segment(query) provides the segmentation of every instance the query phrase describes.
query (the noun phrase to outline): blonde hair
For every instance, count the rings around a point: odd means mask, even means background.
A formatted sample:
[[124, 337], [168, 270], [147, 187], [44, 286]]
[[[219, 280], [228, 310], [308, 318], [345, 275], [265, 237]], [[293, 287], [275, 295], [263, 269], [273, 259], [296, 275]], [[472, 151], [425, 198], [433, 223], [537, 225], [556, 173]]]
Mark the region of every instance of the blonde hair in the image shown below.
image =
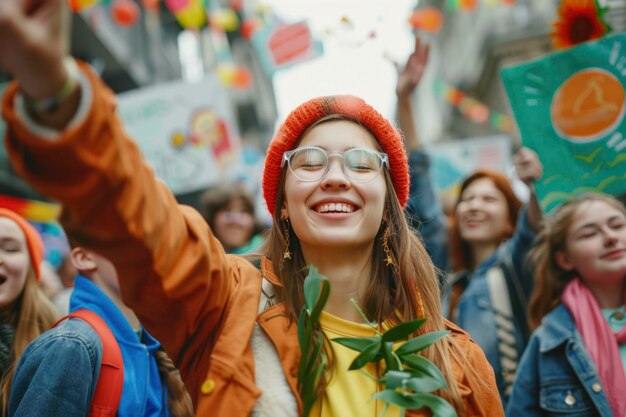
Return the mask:
[[13, 306], [13, 310], [10, 319], [16, 328], [15, 337], [12, 349], [12, 356], [11, 363], [0, 382], [2, 403], [2, 416], [6, 415], [10, 396], [11, 384], [15, 371], [16, 366], [29, 343], [51, 327], [59, 317], [57, 310], [39, 287], [32, 264], [31, 265], [27, 275], [22, 293]]

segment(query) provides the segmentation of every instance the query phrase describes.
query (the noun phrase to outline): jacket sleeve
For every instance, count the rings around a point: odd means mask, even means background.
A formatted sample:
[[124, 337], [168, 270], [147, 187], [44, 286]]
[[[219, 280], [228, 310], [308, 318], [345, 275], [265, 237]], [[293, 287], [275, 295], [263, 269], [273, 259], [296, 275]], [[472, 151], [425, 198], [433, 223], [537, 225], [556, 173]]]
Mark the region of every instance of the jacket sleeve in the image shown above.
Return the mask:
[[[480, 347], [474, 341], [470, 340], [467, 349], [468, 369], [465, 373], [465, 385], [473, 387], [471, 393], [464, 396], [467, 413], [467, 417], [504, 417], [504, 412], [499, 392], [496, 383], [493, 369], [489, 363]], [[470, 383], [470, 378], [475, 380]]]
[[424, 242], [425, 246], [435, 265], [440, 271], [447, 271], [448, 266], [447, 235], [447, 224], [440, 200], [433, 189], [432, 180], [429, 172], [430, 158], [424, 150], [412, 150], [409, 155], [410, 183], [409, 198], [406, 209], [407, 217], [410, 225], [419, 232]]
[[114, 94], [82, 63], [82, 74], [88, 81], [81, 100], [91, 100], [83, 119], [71, 125], [54, 140], [48, 140], [34, 133], [19, 114], [17, 85], [13, 84], [6, 92], [3, 101], [3, 114], [8, 126], [6, 144], [12, 163], [21, 176], [42, 194], [62, 203], [63, 211], [61, 221], [68, 235], [78, 244], [98, 252], [113, 262], [119, 278], [124, 302], [134, 310], [143, 324], [162, 344], [179, 367], [190, 364], [186, 360], [198, 361], [207, 351], [206, 347], [214, 340], [233, 288], [238, 283], [241, 270], [252, 266], [242, 261], [226, 257], [220, 244], [212, 235], [206, 222], [194, 209], [179, 205], [164, 183], [156, 179], [152, 170], [143, 160], [137, 146], [127, 135], [117, 114]]
[[531, 339], [523, 354], [521, 359], [511, 395], [507, 405], [506, 413], [507, 417], [530, 417], [543, 415], [539, 403], [539, 383], [537, 365], [538, 367], [539, 341], [536, 332]]
[[61, 323], [59, 327], [45, 333], [30, 344], [25, 351], [17, 367], [12, 384], [8, 415], [12, 417], [30, 417], [34, 416], [59, 417], [85, 417], [89, 410], [99, 373], [102, 353], [102, 346], [97, 334], [88, 328], [92, 334], [85, 334], [85, 332], [67, 331], [60, 329], [65, 323]]
[[518, 215], [518, 219], [514, 235], [507, 243], [508, 247], [507, 249], [511, 256], [512, 264], [514, 271], [519, 279], [526, 300], [528, 300], [532, 292], [534, 280], [534, 276], [527, 261], [528, 254], [533, 244], [536, 234], [533, 230], [528, 222], [528, 210], [527, 206], [523, 206], [520, 210]]

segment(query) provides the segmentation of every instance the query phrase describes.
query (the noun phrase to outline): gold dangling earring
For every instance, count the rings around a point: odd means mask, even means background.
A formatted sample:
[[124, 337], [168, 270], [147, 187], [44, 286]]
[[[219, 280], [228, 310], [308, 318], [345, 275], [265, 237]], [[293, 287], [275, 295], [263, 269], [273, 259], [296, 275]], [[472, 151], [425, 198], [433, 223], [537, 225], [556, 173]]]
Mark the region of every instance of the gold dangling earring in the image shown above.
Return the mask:
[[391, 251], [388, 244], [389, 237], [391, 236], [391, 229], [389, 225], [387, 224], [386, 228], [383, 234], [382, 242], [382, 246], [386, 256], [385, 261], [387, 266], [391, 265], [395, 265], [395, 262]]
[[280, 265], [280, 269], [282, 270], [283, 269], [283, 265], [286, 260], [291, 260], [290, 244], [289, 221], [288, 219], [285, 219], [284, 234], [284, 245], [285, 245]]

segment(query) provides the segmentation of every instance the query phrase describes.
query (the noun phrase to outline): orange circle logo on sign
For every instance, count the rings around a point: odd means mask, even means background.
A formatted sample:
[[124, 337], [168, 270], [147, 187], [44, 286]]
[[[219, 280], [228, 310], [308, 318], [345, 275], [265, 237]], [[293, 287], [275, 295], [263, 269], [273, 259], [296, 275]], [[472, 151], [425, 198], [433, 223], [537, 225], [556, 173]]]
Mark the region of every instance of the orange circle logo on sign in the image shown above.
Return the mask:
[[589, 142], [597, 140], [611, 132], [623, 120], [625, 109], [625, 91], [617, 78], [607, 71], [597, 68], [581, 70], [568, 78], [557, 90], [553, 98], [551, 106], [551, 117], [553, 126], [559, 135], [569, 140], [577, 142]]

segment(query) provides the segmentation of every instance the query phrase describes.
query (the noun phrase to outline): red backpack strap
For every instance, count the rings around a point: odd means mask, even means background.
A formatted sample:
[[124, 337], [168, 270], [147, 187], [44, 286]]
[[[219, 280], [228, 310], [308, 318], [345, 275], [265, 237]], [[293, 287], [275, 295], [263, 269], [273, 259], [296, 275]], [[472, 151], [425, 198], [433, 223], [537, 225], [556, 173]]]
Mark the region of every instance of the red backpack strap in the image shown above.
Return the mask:
[[77, 318], [82, 320], [89, 324], [98, 334], [101, 340], [103, 348], [101, 367], [99, 376], [93, 397], [89, 414], [89, 417], [115, 417], [118, 409], [121, 397], [123, 385], [123, 361], [121, 352], [118, 342], [104, 320], [95, 313], [89, 310], [81, 309], [67, 315], [58, 321], [53, 327], [62, 321], [69, 318]]

